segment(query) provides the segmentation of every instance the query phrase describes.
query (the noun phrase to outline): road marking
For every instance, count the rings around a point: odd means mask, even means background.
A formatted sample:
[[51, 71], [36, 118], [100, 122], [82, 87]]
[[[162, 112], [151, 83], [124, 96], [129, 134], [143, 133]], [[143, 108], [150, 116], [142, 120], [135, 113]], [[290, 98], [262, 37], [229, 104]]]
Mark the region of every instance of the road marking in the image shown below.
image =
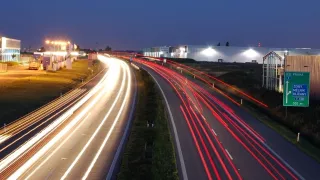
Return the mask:
[[55, 168], [51, 170], [48, 175], [45, 179], [47, 180], [50, 179], [50, 178], [55, 170], [57, 168]]
[[[165, 95], [165, 94], [160, 85], [153, 75], [146, 70], [151, 76], [154, 80], [159, 88], [166, 103], [166, 107], [167, 107], [169, 113], [170, 119], [173, 129], [176, 142], [179, 158], [180, 163], [182, 172], [182, 175], [184, 180], [188, 180], [185, 164], [181, 148], [180, 141], [178, 137], [176, 126], [174, 122], [174, 121], [170, 106]], [[142, 68], [144, 69], [143, 66]]]
[[217, 136], [218, 136], [216, 132], [212, 129], [213, 133]]
[[225, 150], [231, 159], [232, 161], [233, 159], [231, 155], [227, 149], [225, 149]]
[[94, 133], [86, 144], [76, 158], [61, 178], [61, 180], [67, 179], [66, 178], [73, 168], [77, 163], [81, 157], [85, 152], [93, 140], [99, 132], [102, 127], [105, 123], [105, 122], [113, 110], [121, 95], [125, 85], [126, 77], [125, 73], [123, 73], [124, 76], [122, 80], [120, 90], [119, 90], [117, 95], [112, 105], [102, 121], [99, 125], [97, 129], [96, 129]]
[[124, 79], [128, 78], [128, 82], [126, 91], [125, 96], [117, 115], [113, 122], [111, 127], [103, 142], [95, 156], [83, 177], [82, 176], [82, 180], [83, 180], [87, 179], [95, 164], [102, 152], [107, 142], [110, 137], [112, 132], [113, 132], [114, 128], [119, 120], [120, 116], [122, 113], [124, 109], [128, 99], [130, 98], [131, 84], [131, 76], [129, 68], [127, 64], [124, 63], [122, 64], [127, 66], [123, 67], [123, 71], [124, 69], [128, 70], [124, 73]]
[[64, 139], [64, 140], [50, 155], [38, 166], [37, 167], [34, 171], [30, 173], [28, 177], [27, 176], [26, 180], [30, 178], [36, 171], [40, 169], [42, 165], [46, 163], [58, 150], [64, 145], [77, 130], [82, 126], [85, 121], [91, 114], [90, 112], [79, 125], [72, 131], [66, 139]]
[[[114, 173], [114, 172], [116, 165], [116, 164], [119, 159], [120, 154], [126, 139], [126, 137], [128, 137], [129, 130], [130, 126], [131, 123], [132, 125], [133, 118], [133, 114], [135, 109], [135, 105], [137, 93], [137, 88], [135, 85], [135, 90], [133, 100], [133, 108], [131, 108], [131, 111], [129, 117], [129, 121], [126, 126], [124, 136], [123, 136], [119, 146], [113, 160], [108, 173], [106, 179], [109, 180], [111, 179]], [[137, 84], [137, 82], [135, 74], [133, 72], [134, 80], [135, 84]]]
[[271, 148], [265, 143], [261, 143], [270, 151], [281, 161], [294, 173], [300, 178], [298, 179], [305, 180], [305, 178], [301, 175], [292, 167], [283, 159]]
[[0, 144], [5, 141], [10, 137], [12, 136], [6, 135], [0, 135]]
[[[6, 163], [11, 162], [12, 158], [17, 161], [16, 157], [21, 155], [22, 153], [17, 151], [22, 151], [24, 154], [28, 152], [24, 150], [31, 147], [35, 144], [39, 143], [38, 140], [44, 137], [47, 137], [48, 133], [60, 126], [61, 123], [65, 122], [66, 118], [73, 114], [74, 111], [78, 110], [80, 106], [81, 106], [85, 103], [95, 94], [101, 89], [105, 80], [111, 73], [108, 71], [104, 76], [93, 89], [92, 89], [79, 101], [66, 112], [38, 134], [31, 139], [25, 144], [15, 151], [15, 153], [6, 158]], [[78, 116], [63, 129], [50, 141], [43, 147], [25, 163], [8, 178], [13, 180], [17, 179], [34, 163], [43, 155], [64, 135], [79, 121], [90, 108], [94, 106], [95, 102], [99, 101], [99, 97], [103, 95], [102, 91]], [[0, 164], [3, 162], [1, 160]]]

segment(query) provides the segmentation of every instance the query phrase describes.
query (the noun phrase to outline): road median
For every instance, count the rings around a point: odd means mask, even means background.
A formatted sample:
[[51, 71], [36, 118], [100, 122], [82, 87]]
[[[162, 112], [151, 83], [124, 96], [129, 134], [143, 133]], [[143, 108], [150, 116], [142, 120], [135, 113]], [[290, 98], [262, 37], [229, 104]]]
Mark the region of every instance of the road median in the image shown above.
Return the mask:
[[118, 174], [117, 179], [121, 180], [128, 179], [170, 179], [174, 180], [178, 178], [175, 156], [172, 137], [171, 138], [168, 122], [168, 116], [166, 112], [162, 97], [155, 83], [147, 72], [141, 69], [140, 71], [136, 70], [138, 90], [138, 99], [135, 113], [131, 131], [128, 142], [125, 148], [121, 164], [120, 172]]

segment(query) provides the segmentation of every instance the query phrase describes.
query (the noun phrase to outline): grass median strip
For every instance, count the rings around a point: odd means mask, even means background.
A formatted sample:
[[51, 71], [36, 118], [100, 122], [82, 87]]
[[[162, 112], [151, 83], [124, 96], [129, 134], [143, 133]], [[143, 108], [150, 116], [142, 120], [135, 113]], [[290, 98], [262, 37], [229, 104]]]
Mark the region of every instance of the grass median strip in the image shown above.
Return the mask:
[[138, 100], [134, 118], [128, 142], [125, 149], [121, 164], [120, 172], [118, 174], [117, 179], [121, 180], [132, 179], [159, 179], [174, 180], [178, 179], [178, 176], [172, 138], [171, 139], [167, 116], [161, 94], [160, 93], [155, 83], [147, 72], [142, 70], [137, 72], [138, 86]]

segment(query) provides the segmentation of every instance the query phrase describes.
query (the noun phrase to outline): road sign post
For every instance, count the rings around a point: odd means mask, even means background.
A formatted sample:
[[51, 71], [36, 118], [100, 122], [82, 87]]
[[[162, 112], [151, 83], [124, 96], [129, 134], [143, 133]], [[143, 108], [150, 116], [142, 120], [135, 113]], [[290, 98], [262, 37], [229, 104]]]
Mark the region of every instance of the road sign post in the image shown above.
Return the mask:
[[308, 107], [309, 107], [309, 102], [310, 82], [310, 73], [308, 72], [285, 72], [284, 77], [284, 81], [283, 102], [283, 106]]

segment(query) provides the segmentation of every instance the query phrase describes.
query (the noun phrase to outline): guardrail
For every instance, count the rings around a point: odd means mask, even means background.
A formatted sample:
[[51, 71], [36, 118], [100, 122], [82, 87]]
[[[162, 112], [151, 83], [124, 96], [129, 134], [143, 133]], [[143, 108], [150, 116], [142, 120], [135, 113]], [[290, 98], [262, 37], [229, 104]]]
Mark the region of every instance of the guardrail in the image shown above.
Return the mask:
[[138, 66], [133, 63], [130, 64], [135, 68], [135, 69], [140, 70], [140, 68]]

